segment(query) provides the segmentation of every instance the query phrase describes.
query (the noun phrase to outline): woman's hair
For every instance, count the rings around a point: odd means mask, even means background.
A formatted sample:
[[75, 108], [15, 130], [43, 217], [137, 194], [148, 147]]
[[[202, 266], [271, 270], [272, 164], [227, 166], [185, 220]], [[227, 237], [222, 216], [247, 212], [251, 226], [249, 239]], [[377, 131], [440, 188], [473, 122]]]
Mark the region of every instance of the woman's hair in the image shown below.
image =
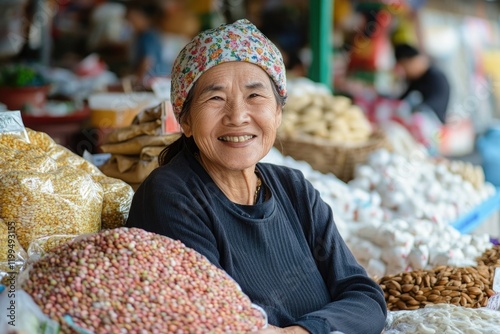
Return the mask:
[[[199, 150], [192, 136], [188, 137], [183, 133], [179, 139], [178, 139], [161, 151], [158, 157], [158, 161], [160, 166], [168, 164], [185, 146], [192, 152], [198, 152]], [[192, 102], [194, 94], [196, 83], [195, 83], [189, 92], [183, 105], [179, 118], [182, 121], [187, 115], [191, 107]], [[285, 104], [286, 98], [280, 95], [276, 86], [273, 80], [270, 78], [272, 89], [277, 103], [282, 109]]]

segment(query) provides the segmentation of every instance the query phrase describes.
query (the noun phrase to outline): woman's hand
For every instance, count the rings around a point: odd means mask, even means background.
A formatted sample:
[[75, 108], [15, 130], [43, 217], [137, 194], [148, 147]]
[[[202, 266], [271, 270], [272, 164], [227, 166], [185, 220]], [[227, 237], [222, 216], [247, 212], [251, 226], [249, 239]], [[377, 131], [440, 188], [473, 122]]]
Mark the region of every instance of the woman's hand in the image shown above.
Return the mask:
[[294, 326], [283, 328], [281, 328], [269, 325], [266, 329], [263, 329], [256, 332], [252, 332], [252, 334], [310, 334], [309, 332], [302, 327], [298, 326]]

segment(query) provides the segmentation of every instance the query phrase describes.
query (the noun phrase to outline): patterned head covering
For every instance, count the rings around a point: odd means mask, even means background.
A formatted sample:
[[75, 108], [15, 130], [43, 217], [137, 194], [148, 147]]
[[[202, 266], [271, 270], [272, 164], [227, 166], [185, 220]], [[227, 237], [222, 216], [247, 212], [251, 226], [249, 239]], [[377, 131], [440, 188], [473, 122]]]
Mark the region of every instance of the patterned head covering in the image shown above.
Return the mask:
[[178, 121], [185, 100], [190, 90], [198, 78], [209, 69], [224, 62], [243, 61], [255, 64], [262, 68], [272, 79], [276, 85], [279, 95], [286, 98], [286, 89], [285, 66], [280, 52], [274, 44], [255, 27], [252, 23], [245, 19], [241, 19], [231, 24], [224, 24], [216, 28], [204, 31], [199, 34], [181, 50], [174, 63], [171, 75], [172, 84], [171, 89], [171, 99], [174, 113]]

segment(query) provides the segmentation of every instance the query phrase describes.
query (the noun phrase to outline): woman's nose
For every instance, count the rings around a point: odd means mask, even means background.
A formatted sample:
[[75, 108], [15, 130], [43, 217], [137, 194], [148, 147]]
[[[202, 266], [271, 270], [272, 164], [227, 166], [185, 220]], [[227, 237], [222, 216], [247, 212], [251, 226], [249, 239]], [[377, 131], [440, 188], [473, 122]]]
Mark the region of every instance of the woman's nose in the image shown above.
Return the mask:
[[247, 107], [244, 102], [238, 101], [227, 102], [225, 109], [224, 121], [226, 125], [239, 125], [247, 123], [250, 119], [249, 115], [249, 111]]

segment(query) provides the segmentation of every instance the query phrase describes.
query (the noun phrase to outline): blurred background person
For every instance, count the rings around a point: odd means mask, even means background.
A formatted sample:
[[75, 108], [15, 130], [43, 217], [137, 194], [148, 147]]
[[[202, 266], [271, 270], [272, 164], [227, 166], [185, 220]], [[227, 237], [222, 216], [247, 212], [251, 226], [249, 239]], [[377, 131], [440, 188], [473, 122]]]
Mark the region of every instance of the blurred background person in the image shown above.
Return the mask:
[[170, 74], [171, 64], [164, 61], [163, 54], [163, 46], [162, 33], [159, 27], [162, 16], [160, 7], [154, 1], [145, 1], [133, 0], [127, 3], [127, 10], [126, 17], [135, 35], [131, 48], [132, 58], [132, 72], [137, 83], [147, 87], [151, 79], [155, 77], [165, 77]]
[[433, 112], [443, 125], [446, 121], [446, 117], [450, 96], [450, 84], [445, 74], [438, 67], [433, 64], [428, 56], [422, 53], [416, 48], [408, 44], [397, 44], [394, 48], [397, 69], [401, 71], [407, 83], [407, 88], [399, 98], [405, 100], [410, 104], [412, 112], [428, 110]]

